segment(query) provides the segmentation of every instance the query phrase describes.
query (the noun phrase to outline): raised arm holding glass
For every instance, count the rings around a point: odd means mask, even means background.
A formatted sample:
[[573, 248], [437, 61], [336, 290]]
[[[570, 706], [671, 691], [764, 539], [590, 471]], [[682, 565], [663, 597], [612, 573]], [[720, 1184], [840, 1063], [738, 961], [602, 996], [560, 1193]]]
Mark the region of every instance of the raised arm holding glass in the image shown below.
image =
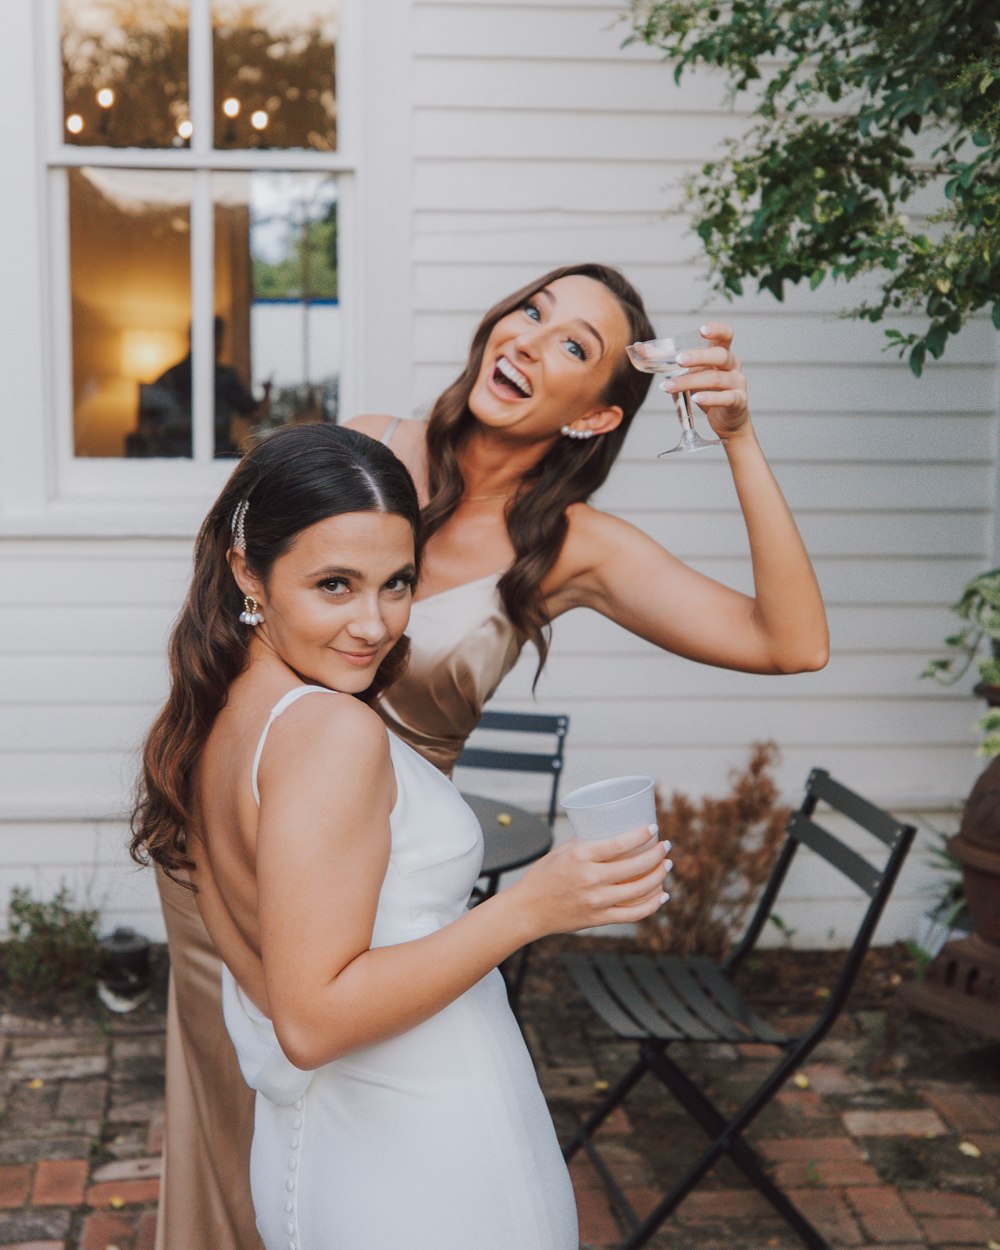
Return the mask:
[[[703, 663], [757, 673], [790, 673], [823, 667], [828, 645], [824, 608], [810, 561], [752, 427], [743, 375], [726, 325], [702, 326], [705, 345], [687, 351], [681, 373], [666, 381], [668, 394], [691, 396], [724, 446], [750, 542], [754, 592], [746, 596], [691, 568], [636, 527], [588, 504], [605, 480], [652, 379], [630, 365], [625, 347], [657, 337], [636, 291], [616, 269], [588, 263], [553, 271], [503, 300], [482, 318], [463, 373], [436, 401], [427, 423], [375, 415], [356, 419], [354, 426], [389, 445], [411, 470], [422, 502], [426, 549], [408, 628], [412, 648], [406, 672], [379, 695], [375, 706], [392, 731], [445, 772], [450, 771], [484, 706], [529, 640], [545, 662], [548, 624], [573, 607], [588, 606], [664, 649]], [[160, 877], [173, 961], [175, 1007], [168, 1045], [166, 1168], [157, 1246], [183, 1250], [200, 1243], [221, 1250], [248, 1250], [252, 1246], [235, 1190], [248, 1149], [250, 1115], [212, 994], [218, 962], [186, 891]], [[664, 491], [669, 488], [670, 458], [664, 465]]]

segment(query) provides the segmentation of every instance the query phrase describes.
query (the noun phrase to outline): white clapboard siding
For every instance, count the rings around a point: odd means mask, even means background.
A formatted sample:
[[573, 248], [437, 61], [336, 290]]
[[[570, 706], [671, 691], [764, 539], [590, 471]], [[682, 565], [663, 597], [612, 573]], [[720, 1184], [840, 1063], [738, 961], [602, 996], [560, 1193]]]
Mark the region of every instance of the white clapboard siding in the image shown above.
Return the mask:
[[[714, 672], [671, 659], [588, 611], [555, 622], [551, 661], [532, 695], [533, 657], [525, 656], [497, 694], [496, 705], [569, 712], [571, 720], [565, 785], [633, 769], [680, 779], [691, 794], [718, 793], [751, 741], [772, 738], [784, 749], [778, 779], [792, 797], [810, 766], [821, 763], [877, 801], [917, 810], [958, 803], [981, 765], [974, 752], [978, 706], [969, 696], [971, 675], [949, 690], [919, 676], [955, 622], [948, 609], [966, 578], [993, 562], [996, 536], [997, 353], [995, 332], [986, 320], [976, 320], [919, 381], [885, 344], [882, 327], [842, 320], [837, 314], [874, 294], [875, 280], [788, 289], [783, 303], [754, 291], [731, 303], [712, 293], [683, 205], [683, 178], [745, 125], [750, 98], [727, 104], [716, 75], [698, 72], [678, 86], [654, 50], [620, 47], [622, 5], [431, 3], [415, 4], [413, 411], [420, 414], [460, 369], [478, 318], [497, 299], [555, 265], [592, 258], [620, 265], [638, 285], [660, 334], [715, 318], [733, 324], [761, 436], [810, 546], [830, 610], [833, 658], [823, 673], [770, 679]], [[670, 400], [653, 391], [598, 502], [638, 525], [703, 572], [748, 591], [746, 541], [730, 479], [720, 454], [656, 462], [656, 453], [677, 440]], [[801, 943], [824, 942], [845, 913], [834, 885], [828, 898], [816, 898], [803, 877], [794, 914], [784, 917]], [[879, 936], [911, 937], [927, 866], [914, 860]], [[932, 208], [934, 191], [912, 206], [914, 218]]]
[[[477, 234], [467, 216], [438, 213], [416, 214], [419, 231], [414, 244], [414, 282], [420, 311], [452, 314], [470, 335], [476, 320], [494, 301], [535, 278], [554, 255], [575, 260], [601, 259], [626, 267], [642, 264], [644, 300], [650, 310], [697, 306], [703, 301], [720, 316], [724, 310], [750, 312], [766, 317], [802, 308], [813, 316], [827, 314], [838, 326], [847, 327], [852, 323], [838, 319], [844, 308], [874, 295], [878, 289], [872, 278], [859, 278], [849, 286], [827, 281], [814, 291], [789, 285], [781, 303], [768, 293], [755, 296], [752, 287], [735, 305], [710, 291], [700, 245], [684, 218], [629, 214], [623, 222], [586, 214], [572, 217], [538, 214], [511, 231], [507, 217], [476, 213]], [[483, 235], [488, 235], [492, 263], [483, 262]]]
[[141, 741], [166, 692], [165, 646], [170, 627], [185, 593], [190, 569], [191, 540], [23, 540], [0, 541], [0, 573], [7, 591], [0, 602], [0, 903], [5, 907], [14, 884], [47, 899], [65, 884], [78, 905], [100, 908], [102, 930], [128, 924], [160, 941], [164, 935], [151, 871], [139, 871], [127, 856], [126, 816], [130, 808]]
[[[407, 91], [415, 104], [402, 160], [411, 211], [408, 238], [388, 245], [411, 254], [409, 323], [411, 414], [422, 414], [461, 367], [477, 320], [492, 303], [556, 265], [594, 259], [621, 266], [641, 290], [659, 334], [719, 319], [733, 324], [761, 437], [810, 547], [829, 608], [833, 655], [822, 673], [770, 678], [707, 669], [669, 656], [588, 610], [555, 621], [551, 660], [533, 692], [534, 656], [529, 648], [496, 696], [495, 706], [567, 712], [571, 719], [564, 788], [616, 772], [647, 771], [665, 793], [721, 794], [753, 742], [773, 739], [783, 751], [776, 775], [787, 801], [795, 803], [808, 768], [820, 764], [876, 801], [947, 829], [980, 766], [971, 673], [949, 689], [919, 676], [955, 623], [948, 609], [967, 577], [996, 562], [998, 339], [987, 319], [976, 319], [919, 381], [885, 344], [883, 328], [837, 316], [877, 292], [876, 279], [787, 290], [783, 303], [752, 289], [733, 302], [713, 293], [685, 203], [684, 178], [746, 126], [754, 95], [727, 102], [720, 76], [699, 70], [678, 85], [655, 49], [622, 45], [626, 5], [599, 0], [413, 0]], [[189, 578], [190, 518], [181, 505], [157, 538], [44, 538], [16, 520], [0, 545], [0, 909], [16, 883], [48, 896], [63, 883], [104, 913], [104, 924], [129, 923], [159, 939], [163, 935], [151, 872], [136, 870], [125, 853], [127, 816], [141, 739], [166, 690], [165, 643]], [[678, 433], [670, 399], [654, 389], [599, 500], [708, 575], [747, 592], [752, 588], [745, 534], [723, 453], [656, 460]], [[799, 946], [835, 942], [853, 921], [836, 881], [805, 866], [793, 876], [794, 897], [781, 914]], [[928, 833], [911, 859], [878, 938], [912, 937], [926, 899]], [[914, 221], [934, 208], [936, 191], [927, 190], [909, 208]], [[523, 778], [524, 802], [541, 802]]]
[[7, 821], [0, 824], [0, 894], [5, 906], [15, 885], [30, 890], [35, 898], [48, 899], [64, 886], [71, 894], [73, 905], [99, 909], [101, 932], [109, 932], [119, 926], [133, 927], [156, 941], [165, 939], [152, 870], [136, 866], [127, 855], [128, 830], [124, 822], [106, 820], [85, 822], [70, 819], [59, 821], [49, 819], [42, 821]]

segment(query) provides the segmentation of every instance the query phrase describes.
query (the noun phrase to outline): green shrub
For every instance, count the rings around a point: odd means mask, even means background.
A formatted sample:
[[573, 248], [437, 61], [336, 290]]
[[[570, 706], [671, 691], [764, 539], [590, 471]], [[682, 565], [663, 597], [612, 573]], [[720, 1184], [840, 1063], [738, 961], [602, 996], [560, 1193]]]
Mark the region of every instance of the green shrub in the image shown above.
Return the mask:
[[75, 909], [69, 889], [61, 887], [50, 902], [34, 900], [29, 889], [14, 887], [10, 897], [8, 922], [10, 935], [3, 949], [3, 964], [9, 989], [16, 995], [33, 1001], [46, 1000], [67, 992], [83, 998], [95, 989], [101, 958], [101, 951], [97, 931], [99, 911], [91, 909]]

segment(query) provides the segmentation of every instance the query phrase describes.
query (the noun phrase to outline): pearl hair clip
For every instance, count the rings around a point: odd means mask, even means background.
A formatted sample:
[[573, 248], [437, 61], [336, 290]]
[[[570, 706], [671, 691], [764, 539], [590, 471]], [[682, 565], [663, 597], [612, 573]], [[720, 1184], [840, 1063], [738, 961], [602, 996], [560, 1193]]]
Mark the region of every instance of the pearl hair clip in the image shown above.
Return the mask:
[[249, 498], [244, 498], [237, 506], [233, 514], [231, 525], [231, 531], [233, 535], [233, 547], [238, 550], [246, 551], [245, 522], [249, 506]]

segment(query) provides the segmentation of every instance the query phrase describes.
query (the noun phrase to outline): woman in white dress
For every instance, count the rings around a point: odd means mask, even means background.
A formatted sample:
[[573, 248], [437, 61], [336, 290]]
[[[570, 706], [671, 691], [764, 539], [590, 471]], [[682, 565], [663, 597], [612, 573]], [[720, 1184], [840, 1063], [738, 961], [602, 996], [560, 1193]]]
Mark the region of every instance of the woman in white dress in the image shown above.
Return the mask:
[[388, 731], [368, 703], [405, 660], [405, 630], [420, 556], [418, 499], [407, 472], [391, 452], [364, 435], [334, 426], [285, 429], [258, 445], [237, 467], [201, 529], [190, 593], [170, 641], [171, 693], [145, 744], [143, 789], [134, 819], [134, 853], [191, 882], [209, 935], [222, 957], [225, 1021], [256, 1099], [251, 1184], [258, 1229], [267, 1250], [577, 1250], [573, 1195], [554, 1132], [495, 965], [525, 943], [545, 934], [643, 918], [661, 905], [667, 864], [644, 828], [598, 844], [565, 843], [531, 867], [519, 883], [469, 912], [466, 905], [481, 863], [481, 831], [455, 789], [432, 765]]

